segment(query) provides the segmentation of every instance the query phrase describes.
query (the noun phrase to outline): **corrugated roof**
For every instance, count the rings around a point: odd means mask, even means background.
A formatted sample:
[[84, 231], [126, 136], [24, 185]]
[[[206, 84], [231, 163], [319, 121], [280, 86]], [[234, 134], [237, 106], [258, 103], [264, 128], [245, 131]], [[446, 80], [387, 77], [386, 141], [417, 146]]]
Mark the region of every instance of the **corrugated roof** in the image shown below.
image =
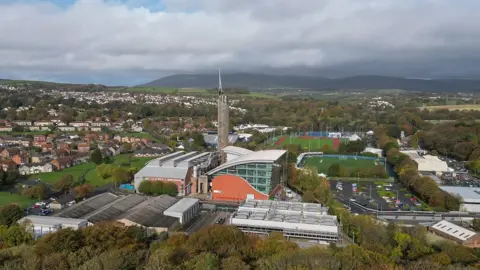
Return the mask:
[[164, 213], [166, 215], [168, 215], [169, 212], [176, 213], [182, 213], [184, 212], [194, 205], [199, 202], [199, 199], [193, 198], [182, 198], [182, 199], [167, 209]]
[[160, 195], [162, 196], [153, 197], [126, 212], [123, 218], [131, 221], [137, 224], [148, 227], [169, 227], [179, 219], [163, 215], [164, 211], [177, 202], [178, 200], [177, 198], [166, 195]]
[[234, 154], [241, 156], [249, 154], [253, 152], [253, 151], [250, 150], [245, 148], [233, 146], [229, 146], [225, 147], [221, 150], [227, 153], [231, 153]]
[[98, 195], [81, 202], [68, 208], [61, 212], [57, 215], [58, 217], [75, 218], [79, 218], [91, 213], [94, 211], [99, 209], [110, 203], [122, 198], [118, 196], [111, 193], [104, 193], [99, 195]]
[[480, 188], [474, 187], [468, 187], [448, 186], [440, 186], [441, 189], [447, 192], [461, 197], [464, 203], [480, 203]]
[[50, 216], [46, 216], [30, 215], [20, 219], [18, 222], [20, 224], [28, 220], [34, 224], [44, 225], [48, 225], [52, 226], [60, 224], [77, 225], [87, 222], [87, 220], [83, 219], [66, 218], [60, 217]]
[[431, 227], [441, 232], [449, 235], [461, 241], [463, 241], [467, 240], [472, 237], [477, 233], [452, 223], [445, 220], [442, 220]]
[[210, 175], [228, 167], [235, 166], [241, 164], [251, 163], [255, 162], [262, 163], [273, 163], [286, 153], [286, 150], [265, 150], [261, 151], [252, 152], [246, 155], [237, 158], [227, 162], [216, 168], [206, 173]]

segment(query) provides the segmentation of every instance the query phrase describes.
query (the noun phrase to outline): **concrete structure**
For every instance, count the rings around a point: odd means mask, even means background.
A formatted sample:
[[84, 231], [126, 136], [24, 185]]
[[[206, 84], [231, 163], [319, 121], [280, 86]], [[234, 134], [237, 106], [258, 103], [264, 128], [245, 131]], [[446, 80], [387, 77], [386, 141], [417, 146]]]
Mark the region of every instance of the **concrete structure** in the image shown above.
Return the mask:
[[441, 189], [455, 196], [460, 197], [463, 203], [460, 208], [461, 211], [480, 213], [480, 188], [476, 187], [470, 187], [448, 186], [440, 186]]
[[80, 229], [88, 226], [88, 221], [84, 219], [80, 219], [66, 218], [50, 216], [44, 216], [31, 215], [24, 217], [17, 222], [20, 224], [26, 224], [29, 231], [30, 229], [35, 236], [40, 236], [51, 232], [55, 232], [61, 229], [68, 228], [76, 229]]
[[164, 215], [177, 218], [179, 219], [180, 224], [185, 224], [187, 223], [195, 217], [197, 216], [200, 210], [200, 203], [199, 199], [191, 198], [182, 198], [182, 199], [166, 210], [164, 211]]
[[301, 239], [306, 239], [320, 242], [337, 243], [341, 242], [341, 228], [336, 216], [327, 215], [328, 209], [319, 204], [272, 201], [247, 200], [243, 205], [241, 205], [231, 218], [230, 223], [236, 226], [245, 233], [249, 233], [263, 235], [267, 235], [273, 232], [281, 232], [288, 239], [296, 238]]
[[435, 174], [440, 175], [444, 172], [450, 171], [446, 162], [439, 159], [438, 157], [426, 154], [426, 151], [420, 150], [405, 150], [400, 152], [407, 155], [418, 164], [418, 171], [423, 172], [430, 172]]
[[208, 187], [198, 186], [198, 179], [201, 175], [215, 167], [220, 163], [219, 152], [207, 152], [201, 153], [195, 152], [185, 153], [181, 151], [169, 154], [150, 161], [145, 167], [135, 174], [134, 184], [137, 191], [141, 182], [146, 180], [155, 181], [174, 182], [177, 186], [179, 196], [185, 196], [191, 193], [203, 193], [198, 190], [204, 190], [205, 193]]
[[472, 248], [480, 248], [480, 234], [444, 220], [442, 220], [429, 227], [429, 231], [430, 231], [440, 236], [454, 241], [464, 246]]
[[262, 151], [252, 152], [248, 154], [241, 156], [221, 165], [207, 173], [209, 180], [211, 183], [212, 198], [222, 199], [239, 200], [250, 198], [256, 198], [260, 199], [267, 198], [285, 178], [286, 154], [286, 150], [266, 150]]
[[[219, 69], [219, 74], [218, 97], [218, 102], [217, 107], [218, 105], [218, 149], [220, 150], [228, 146], [229, 122], [229, 111], [228, 98], [224, 93], [222, 87], [221, 74]], [[226, 154], [221, 152], [221, 161], [222, 163], [226, 162]]]

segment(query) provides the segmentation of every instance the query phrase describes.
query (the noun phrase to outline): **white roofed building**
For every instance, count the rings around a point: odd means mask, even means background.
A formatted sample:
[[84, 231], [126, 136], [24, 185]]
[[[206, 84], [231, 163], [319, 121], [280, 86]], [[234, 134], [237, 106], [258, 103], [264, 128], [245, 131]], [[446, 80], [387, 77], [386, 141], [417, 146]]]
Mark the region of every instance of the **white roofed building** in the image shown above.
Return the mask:
[[442, 220], [429, 227], [429, 231], [430, 231], [440, 236], [454, 241], [462, 245], [472, 248], [480, 248], [480, 234], [452, 223], [445, 220]]
[[319, 204], [262, 200], [247, 200], [244, 204], [239, 207], [230, 220], [230, 224], [234, 225], [244, 232], [263, 235], [267, 235], [273, 232], [280, 232], [288, 239], [297, 238], [329, 243], [337, 243], [341, 242], [341, 229], [336, 216], [328, 215], [328, 209]]
[[449, 170], [448, 166], [446, 162], [439, 159], [438, 157], [426, 154], [426, 151], [416, 150], [405, 150], [401, 152], [407, 155], [418, 164], [418, 171], [423, 172], [431, 172], [440, 175], [444, 172], [448, 172]]
[[55, 232], [61, 229], [69, 228], [76, 229], [80, 229], [88, 226], [88, 222], [86, 219], [64, 218], [65, 217], [46, 216], [30, 215], [20, 219], [17, 223], [27, 225], [28, 230], [30, 230], [36, 236], [40, 236], [51, 232]]
[[462, 204], [460, 208], [461, 211], [480, 213], [480, 188], [476, 187], [471, 187], [449, 186], [440, 186], [441, 189], [457, 197], [461, 197]]
[[226, 153], [227, 157], [227, 162], [237, 158], [243, 156], [247, 155], [253, 152], [251, 150], [239, 147], [233, 146], [228, 146], [222, 149], [222, 151]]
[[179, 219], [180, 224], [185, 224], [197, 216], [200, 211], [200, 203], [199, 199], [193, 198], [182, 198], [182, 199], [164, 211], [164, 215], [177, 218]]

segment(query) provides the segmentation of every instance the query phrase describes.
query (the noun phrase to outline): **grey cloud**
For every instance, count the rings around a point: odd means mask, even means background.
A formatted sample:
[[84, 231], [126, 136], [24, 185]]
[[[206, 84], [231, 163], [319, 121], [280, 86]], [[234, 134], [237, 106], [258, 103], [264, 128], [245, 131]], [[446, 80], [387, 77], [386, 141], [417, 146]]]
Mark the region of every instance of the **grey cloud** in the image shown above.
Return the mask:
[[[52, 74], [58, 71], [75, 76], [93, 74], [115, 74], [127, 72], [135, 76], [163, 74], [174, 71], [191, 72], [214, 69], [220, 66], [232, 71], [239, 70], [311, 69], [322, 71], [344, 67], [347, 71], [366, 63], [370, 65], [363, 70], [380, 73], [396, 65], [402, 66], [417, 65], [435, 68], [431, 63], [442, 63], [441, 70], [454, 70], [454, 63], [468, 63], [468, 67], [457, 67], [472, 72], [471, 65], [478, 65], [477, 61], [466, 61], [479, 55], [480, 32], [476, 29], [480, 22], [477, 11], [480, 6], [480, 1], [416, 0], [296, 0], [163, 0], [166, 11], [152, 12], [146, 8], [134, 8], [136, 0], [132, 0], [123, 5], [115, 1], [103, 2], [99, 0], [81, 0], [67, 10], [44, 2], [37, 4], [0, 4], [0, 9], [4, 15], [0, 18], [0, 76], [33, 72], [37, 76]], [[145, 0], [137, 0], [139, 4], [147, 4]], [[356, 73], [362, 73], [361, 67]]]

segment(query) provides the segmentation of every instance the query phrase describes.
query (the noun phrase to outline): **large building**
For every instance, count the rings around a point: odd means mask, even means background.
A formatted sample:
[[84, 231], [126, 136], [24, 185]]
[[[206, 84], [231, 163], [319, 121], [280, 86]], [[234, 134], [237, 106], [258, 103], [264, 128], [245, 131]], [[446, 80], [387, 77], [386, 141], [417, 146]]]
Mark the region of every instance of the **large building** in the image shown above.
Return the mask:
[[195, 198], [182, 198], [182, 199], [169, 208], [164, 211], [164, 215], [178, 218], [181, 225], [182, 224], [186, 224], [190, 221], [197, 216], [200, 211], [200, 200]]
[[442, 220], [429, 227], [429, 231], [447, 239], [454, 241], [464, 246], [472, 248], [480, 248], [480, 234], [457, 225], [452, 223], [445, 220]]
[[20, 219], [18, 222], [20, 224], [25, 224], [30, 231], [37, 237], [51, 232], [55, 232], [61, 229], [69, 228], [76, 229], [80, 229], [88, 226], [88, 221], [85, 219], [78, 219], [58, 217], [46, 216], [30, 215]]
[[439, 159], [438, 157], [426, 154], [426, 151], [418, 150], [405, 150], [401, 152], [409, 156], [413, 160], [417, 163], [418, 167], [418, 171], [421, 172], [433, 173], [437, 175], [441, 175], [444, 172], [452, 171], [448, 167], [446, 162]]
[[219, 152], [206, 152], [202, 153], [196, 152], [185, 153], [180, 151], [169, 154], [150, 161], [145, 167], [135, 174], [134, 179], [135, 188], [138, 190], [141, 182], [146, 180], [155, 181], [171, 182], [177, 184], [178, 194], [180, 196], [186, 196], [192, 193], [202, 193], [208, 190], [204, 183], [198, 184], [198, 179], [200, 176], [216, 166], [220, 163]]
[[237, 226], [242, 232], [263, 235], [267, 235], [273, 232], [280, 232], [288, 239], [306, 239], [320, 242], [335, 243], [341, 242], [341, 229], [336, 217], [327, 214], [328, 209], [319, 204], [272, 201], [247, 200], [243, 205], [241, 205], [231, 218], [230, 224]]
[[480, 213], [480, 188], [476, 187], [470, 187], [450, 186], [440, 186], [441, 189], [451, 194], [456, 197], [460, 198], [462, 202], [460, 209], [462, 211]]
[[208, 179], [211, 184], [211, 189], [212, 199], [219, 200], [235, 200], [235, 201], [248, 199], [268, 199], [271, 194], [276, 190], [285, 178], [286, 154], [286, 150], [268, 150], [252, 152], [245, 149], [241, 151], [238, 149], [226, 148], [226, 152], [232, 159], [221, 165], [207, 172]]

